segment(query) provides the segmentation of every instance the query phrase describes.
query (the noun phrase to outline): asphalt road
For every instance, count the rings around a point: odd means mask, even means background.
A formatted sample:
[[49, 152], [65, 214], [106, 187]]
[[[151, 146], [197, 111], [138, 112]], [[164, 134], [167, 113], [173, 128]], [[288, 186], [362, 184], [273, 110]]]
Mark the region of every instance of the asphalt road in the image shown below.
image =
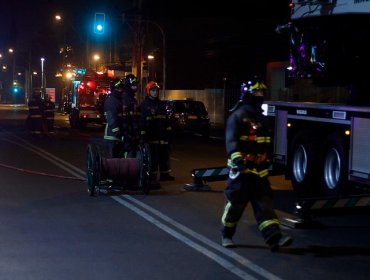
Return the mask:
[[[184, 135], [175, 139], [171, 160], [175, 182], [162, 182], [162, 189], [152, 192], [146, 196], [139, 192], [129, 191], [110, 196], [88, 197], [86, 189], [86, 147], [88, 143], [101, 143], [102, 129], [93, 125], [82, 131], [69, 129], [65, 115], [57, 114], [56, 133], [51, 136], [31, 136], [24, 126], [26, 111], [0, 105], [0, 231], [1, 235], [0, 268], [0, 279], [152, 279], [370, 279], [370, 221], [368, 213], [347, 214], [316, 217], [315, 227], [290, 228], [282, 225], [283, 230], [292, 235], [295, 239], [292, 247], [282, 249], [276, 253], [271, 253], [264, 243], [256, 227], [252, 209], [248, 207], [240, 222], [235, 240], [239, 245], [236, 249], [226, 249], [220, 246], [220, 219], [224, 202], [223, 192], [224, 181], [210, 182], [208, 191], [184, 191], [184, 185], [192, 182], [191, 172], [192, 168], [199, 168], [225, 165], [225, 153], [222, 140], [214, 139], [206, 140], [200, 137]], [[294, 218], [294, 195], [289, 182], [280, 177], [271, 177], [274, 193], [276, 211], [283, 222], [287, 218]]]

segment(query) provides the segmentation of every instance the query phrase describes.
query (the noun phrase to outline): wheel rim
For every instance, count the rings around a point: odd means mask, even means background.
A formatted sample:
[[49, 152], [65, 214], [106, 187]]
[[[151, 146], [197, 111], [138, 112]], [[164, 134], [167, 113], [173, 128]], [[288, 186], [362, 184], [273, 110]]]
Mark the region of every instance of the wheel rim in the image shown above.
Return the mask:
[[94, 196], [99, 193], [98, 192], [99, 186], [98, 188], [98, 183], [100, 180], [100, 174], [102, 165], [101, 161], [101, 157], [99, 151], [95, 146], [91, 145], [88, 146], [87, 155], [87, 168], [86, 172], [87, 178], [87, 189], [89, 196]]
[[137, 159], [139, 163], [140, 169], [139, 175], [138, 178], [138, 184], [139, 188], [141, 188], [144, 194], [148, 194], [150, 190], [149, 172], [150, 168], [150, 155], [149, 148], [147, 144], [143, 144], [145, 145], [140, 145], [137, 154]]
[[337, 150], [333, 148], [328, 151], [328, 152], [326, 156], [324, 168], [324, 174], [325, 182], [327, 187], [332, 190], [336, 188], [339, 181], [341, 165], [341, 161], [340, 156]]
[[293, 174], [296, 181], [300, 183], [304, 180], [307, 170], [307, 153], [305, 148], [303, 145], [299, 145], [295, 151], [295, 153], [293, 159]]
[[88, 147], [87, 162], [87, 186], [88, 184], [87, 190], [89, 195], [92, 196], [94, 195], [95, 180], [94, 175], [94, 167], [92, 150], [91, 146]]

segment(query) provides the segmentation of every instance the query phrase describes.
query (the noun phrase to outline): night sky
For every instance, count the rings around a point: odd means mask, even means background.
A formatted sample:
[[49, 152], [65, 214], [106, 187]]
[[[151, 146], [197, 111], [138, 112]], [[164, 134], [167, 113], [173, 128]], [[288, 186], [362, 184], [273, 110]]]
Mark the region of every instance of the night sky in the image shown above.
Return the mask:
[[[272, 0], [264, 1], [226, 1], [142, 0], [142, 17], [156, 22], [162, 26], [166, 34], [167, 84], [167, 89], [216, 88], [222, 87], [222, 77], [227, 77], [229, 82], [237, 84], [255, 74], [264, 76], [267, 61], [287, 60], [289, 53], [289, 38], [275, 33], [275, 26], [288, 22], [290, 13], [287, 0], [281, 1]], [[59, 62], [58, 49], [62, 39], [62, 29], [53, 22], [53, 15], [57, 12], [61, 12], [69, 18], [71, 27], [66, 36], [72, 41], [75, 49], [82, 49], [84, 39], [90, 28], [94, 12], [105, 12], [113, 27], [120, 31], [118, 36], [121, 41], [125, 40], [128, 28], [117, 27], [124, 12], [127, 18], [136, 13], [137, 8], [132, 0], [87, 1], [83, 0], [73, 1], [42, 0], [24, 1], [19, 0], [2, 2], [0, 13], [0, 50], [5, 50], [11, 45], [15, 45], [19, 55], [17, 63], [23, 63], [31, 52], [33, 68], [38, 66], [40, 57], [44, 56], [47, 62], [44, 67], [53, 73]], [[152, 36], [147, 35], [145, 44], [161, 48], [161, 40], [152, 39], [161, 35], [152, 30]]]

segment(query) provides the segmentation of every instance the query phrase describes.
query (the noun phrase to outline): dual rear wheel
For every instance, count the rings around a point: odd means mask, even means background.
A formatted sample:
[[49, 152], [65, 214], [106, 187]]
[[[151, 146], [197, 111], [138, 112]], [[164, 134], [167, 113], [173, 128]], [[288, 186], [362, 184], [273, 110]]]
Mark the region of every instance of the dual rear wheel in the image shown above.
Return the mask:
[[336, 196], [342, 194], [344, 186], [347, 182], [347, 175], [348, 157], [345, 152], [345, 144], [342, 138], [335, 134], [329, 135], [324, 141], [320, 141], [318, 137], [312, 136], [312, 133], [304, 132], [296, 134], [292, 142], [292, 148], [290, 154], [290, 175], [293, 187], [299, 198], [305, 198], [321, 196]]

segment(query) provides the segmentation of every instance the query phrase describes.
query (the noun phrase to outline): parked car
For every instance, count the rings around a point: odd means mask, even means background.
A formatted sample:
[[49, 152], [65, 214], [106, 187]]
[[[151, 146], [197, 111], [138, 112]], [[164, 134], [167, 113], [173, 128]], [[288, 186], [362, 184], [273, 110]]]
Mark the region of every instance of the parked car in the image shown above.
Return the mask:
[[173, 128], [175, 133], [184, 132], [194, 133], [198, 133], [205, 137], [209, 137], [211, 125], [209, 116], [205, 106], [203, 102], [199, 101], [191, 100], [188, 99], [184, 100], [165, 100], [166, 107], [167, 113], [173, 123]]

